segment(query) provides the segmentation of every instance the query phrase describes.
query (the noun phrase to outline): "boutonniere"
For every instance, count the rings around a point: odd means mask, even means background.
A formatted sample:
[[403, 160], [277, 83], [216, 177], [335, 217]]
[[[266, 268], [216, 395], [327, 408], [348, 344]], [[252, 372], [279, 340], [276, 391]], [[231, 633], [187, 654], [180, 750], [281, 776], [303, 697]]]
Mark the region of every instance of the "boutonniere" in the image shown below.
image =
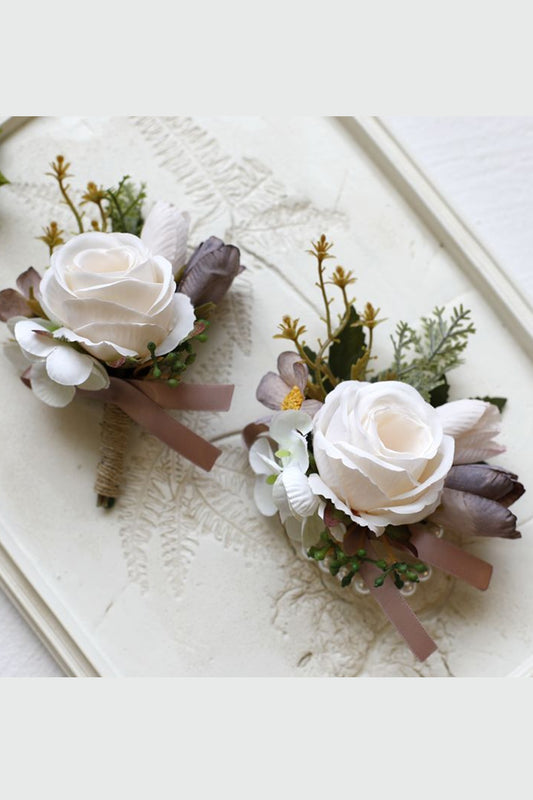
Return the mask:
[[70, 237], [52, 221], [39, 238], [49, 247], [50, 264], [42, 276], [31, 266], [16, 279], [16, 287], [0, 291], [0, 318], [7, 323], [12, 339], [5, 352], [23, 365], [22, 379], [38, 399], [53, 407], [66, 407], [79, 393], [103, 403], [101, 438], [102, 459], [98, 467], [95, 487], [99, 505], [111, 507], [119, 493], [130, 420], [134, 420], [194, 463], [209, 471], [221, 451], [167, 414], [164, 409], [228, 410], [234, 388], [230, 385], [204, 385], [182, 381], [194, 359], [197, 345], [206, 340], [210, 313], [229, 288], [236, 275], [242, 271], [239, 249], [213, 236], [199, 244], [187, 260], [189, 217], [167, 202], [156, 202], [144, 219], [145, 188], [124, 177], [116, 187], [105, 189], [90, 181], [79, 205], [74, 203], [68, 183], [70, 165], [59, 155], [48, 173], [56, 180], [62, 198], [73, 214], [79, 233]]
[[[257, 397], [271, 412], [244, 429], [250, 464], [256, 475], [254, 495], [259, 512], [268, 516], [278, 515], [297, 552], [337, 578], [344, 589], [372, 595], [420, 661], [426, 659], [437, 647], [405, 600], [437, 567], [483, 591], [489, 586], [493, 566], [461, 548], [461, 537], [482, 536], [516, 539], [520, 537], [510, 506], [525, 492], [514, 473], [487, 461], [505, 450], [498, 441], [505, 398], [465, 398], [449, 402], [448, 373], [462, 363], [469, 337], [475, 332], [469, 310], [460, 306], [448, 312], [439, 306], [416, 326], [400, 321], [392, 338], [393, 362], [379, 367], [372, 349], [381, 311], [369, 303], [359, 311], [349, 293], [355, 277], [339, 266], [327, 276], [326, 262], [333, 257], [330, 244], [323, 235], [309, 251], [315, 260], [324, 309], [325, 335], [312, 347], [305, 342], [306, 327], [299, 320], [284, 316], [277, 337], [291, 342], [293, 350], [280, 353], [276, 370], [265, 374], [257, 388]], [[336, 320], [332, 311], [333, 292], [337, 292], [343, 308]]]

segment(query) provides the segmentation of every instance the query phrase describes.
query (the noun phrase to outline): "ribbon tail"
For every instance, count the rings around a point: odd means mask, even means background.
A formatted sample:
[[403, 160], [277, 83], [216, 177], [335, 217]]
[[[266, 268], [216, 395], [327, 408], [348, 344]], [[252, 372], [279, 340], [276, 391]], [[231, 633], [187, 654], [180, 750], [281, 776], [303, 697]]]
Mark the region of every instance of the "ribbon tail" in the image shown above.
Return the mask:
[[[360, 569], [360, 573], [368, 589], [389, 620], [404, 639], [411, 650], [420, 661], [425, 661], [431, 654], [437, 650], [437, 645], [429, 635], [405, 599], [389, 578], [379, 587], [375, 587], [374, 582], [375, 578], [382, 575], [382, 571], [371, 562], [362, 562]], [[369, 540], [363, 541], [364, 532], [362, 530], [360, 534], [362, 545], [372, 557], [376, 557], [375, 551]]]
[[468, 583], [477, 589], [484, 590], [488, 588], [491, 579], [493, 568], [491, 564], [463, 550], [449, 541], [439, 538], [419, 525], [410, 525], [411, 540], [417, 549], [420, 559]]
[[110, 378], [110, 386], [106, 389], [95, 392], [82, 391], [84, 395], [96, 397], [109, 403], [113, 403], [118, 406], [132, 419], [177, 452], [202, 469], [210, 471], [222, 451], [164, 412], [162, 408], [153, 400], [126, 381], [114, 378]]
[[381, 587], [374, 587], [374, 579], [383, 573], [371, 563], [365, 562], [361, 564], [360, 573], [368, 589], [389, 620], [404, 639], [411, 650], [420, 661], [425, 661], [437, 648], [436, 644], [424, 628], [416, 615], [389, 578]]

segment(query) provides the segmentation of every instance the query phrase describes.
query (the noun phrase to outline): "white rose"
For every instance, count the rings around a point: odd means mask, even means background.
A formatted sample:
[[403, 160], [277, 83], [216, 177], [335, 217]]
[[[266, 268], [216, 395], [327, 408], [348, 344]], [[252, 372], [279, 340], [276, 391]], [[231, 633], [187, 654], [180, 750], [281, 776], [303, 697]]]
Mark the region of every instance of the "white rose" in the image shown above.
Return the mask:
[[454, 439], [444, 434], [439, 415], [414, 388], [401, 382], [389, 381], [370, 383], [345, 380], [327, 396], [324, 406], [313, 419], [313, 450], [318, 472], [309, 477], [310, 485], [315, 492], [332, 501], [335, 507], [344, 512], [356, 522], [380, 534], [388, 524], [410, 524], [422, 519], [435, 510], [440, 500], [445, 478], [453, 463]]
[[[152, 252], [152, 245], [164, 249], [165, 231], [160, 222], [162, 216], [166, 222], [172, 213], [183, 225], [183, 216], [168, 207], [157, 207], [156, 224], [152, 213], [148, 218], [140, 238], [131, 234], [92, 232], [77, 235], [53, 253], [50, 266], [41, 283], [41, 305], [51, 320], [63, 327], [53, 333], [55, 337], [78, 343], [90, 354], [105, 362], [112, 363], [123, 357], [148, 358], [147, 343], [156, 343], [155, 355], [162, 355], [174, 349], [192, 330], [194, 323], [194, 309], [188, 296], [177, 292], [171, 259], [178, 260], [184, 254]], [[176, 239], [171, 246], [177, 250]]]

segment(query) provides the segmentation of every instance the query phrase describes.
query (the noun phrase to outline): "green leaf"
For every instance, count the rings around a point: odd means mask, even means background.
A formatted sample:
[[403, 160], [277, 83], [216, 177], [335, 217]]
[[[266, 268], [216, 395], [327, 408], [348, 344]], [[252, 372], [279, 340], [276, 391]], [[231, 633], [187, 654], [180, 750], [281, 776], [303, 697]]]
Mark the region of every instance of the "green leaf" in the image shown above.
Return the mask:
[[312, 361], [316, 361], [317, 354], [310, 348], [307, 345], [303, 345], [303, 350], [307, 357]]
[[332, 344], [329, 351], [329, 366], [333, 374], [336, 377], [342, 380], [349, 380], [351, 375], [351, 367], [362, 357], [365, 350], [365, 334], [361, 325], [354, 326], [354, 323], [358, 322], [360, 318], [353, 305], [351, 306], [349, 319], [346, 326], [340, 335], [337, 341]]
[[10, 183], [10, 181], [5, 177], [1, 171], [0, 172], [0, 186], [5, 185]]
[[445, 404], [448, 400], [449, 392], [449, 384], [445, 375], [442, 375], [442, 382], [430, 391], [429, 396], [429, 402], [435, 408]]
[[487, 396], [483, 397], [477, 397], [472, 399], [476, 399], [488, 402], [498, 407], [499, 411], [502, 412], [507, 402], [507, 398], [499, 397], [492, 397]]

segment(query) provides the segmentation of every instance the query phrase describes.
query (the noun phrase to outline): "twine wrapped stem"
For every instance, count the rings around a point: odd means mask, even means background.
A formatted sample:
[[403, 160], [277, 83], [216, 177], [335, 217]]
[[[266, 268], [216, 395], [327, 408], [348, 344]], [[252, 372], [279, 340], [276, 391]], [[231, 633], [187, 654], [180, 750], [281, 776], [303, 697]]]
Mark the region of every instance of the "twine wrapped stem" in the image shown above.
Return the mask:
[[98, 465], [95, 486], [97, 494], [97, 506], [102, 506], [109, 509], [114, 505], [115, 499], [119, 496], [124, 464], [124, 457], [128, 441], [128, 437], [131, 419], [123, 410], [113, 403], [104, 403], [100, 439], [101, 459]]

